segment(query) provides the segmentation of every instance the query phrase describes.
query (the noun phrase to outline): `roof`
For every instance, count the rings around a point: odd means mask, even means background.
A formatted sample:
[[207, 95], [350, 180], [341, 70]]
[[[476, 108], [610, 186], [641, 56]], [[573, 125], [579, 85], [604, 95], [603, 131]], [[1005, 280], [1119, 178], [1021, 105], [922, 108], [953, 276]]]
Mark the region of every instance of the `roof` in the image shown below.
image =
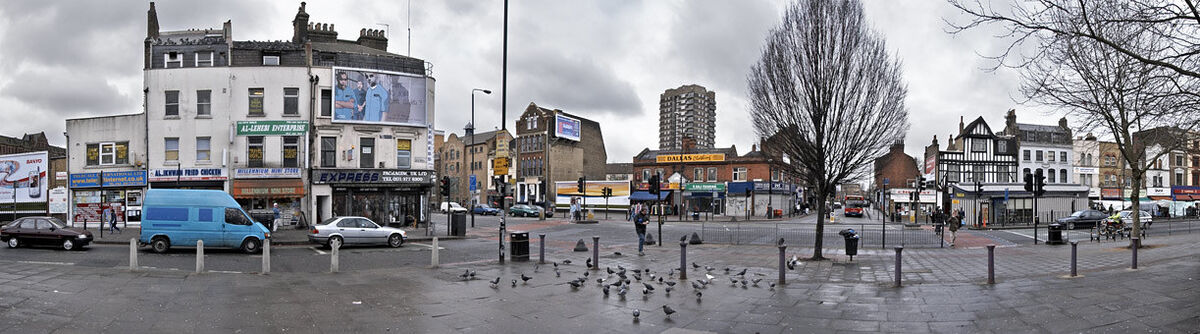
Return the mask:
[[377, 56], [386, 56], [400, 58], [412, 58], [361, 45], [353, 41], [339, 40], [336, 42], [313, 42], [312, 45], [314, 50], [330, 52], [346, 53], [363, 54]]
[[197, 206], [220, 207], [241, 207], [228, 193], [218, 190], [196, 190], [174, 189], [151, 189], [146, 192], [143, 202], [143, 206]]
[[605, 167], [605, 174], [631, 174], [633, 171], [633, 163], [607, 163]]
[[1055, 126], [1017, 123], [1016, 125], [1017, 131], [1016, 136], [1024, 143], [1046, 143], [1066, 145], [1070, 145], [1073, 143], [1071, 133], [1069, 130], [1059, 126]]
[[287, 41], [233, 41], [233, 48], [238, 49], [274, 50], [277, 51], [298, 51], [303, 50], [303, 45]]
[[[727, 159], [737, 157], [737, 153], [735, 147], [731, 147], [727, 148], [697, 148], [688, 150], [687, 154], [724, 153]], [[633, 158], [638, 159], [652, 160], [656, 159], [658, 155], [685, 154], [683, 150], [674, 149], [666, 150], [653, 150], [645, 149]]]
[[505, 130], [494, 130], [492, 131], [484, 132], [475, 134], [471, 136], [464, 136], [460, 139], [463, 143], [469, 146], [473, 145], [484, 144], [496, 137], [497, 134]]

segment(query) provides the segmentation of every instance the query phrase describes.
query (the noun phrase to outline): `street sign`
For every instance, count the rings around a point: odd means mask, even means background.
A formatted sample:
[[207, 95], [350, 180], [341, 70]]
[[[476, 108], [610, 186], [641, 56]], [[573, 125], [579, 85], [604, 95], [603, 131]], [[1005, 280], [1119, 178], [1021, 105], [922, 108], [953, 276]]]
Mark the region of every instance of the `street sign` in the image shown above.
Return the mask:
[[469, 177], [469, 191], [473, 192], [477, 191], [477, 185], [476, 187], [477, 182], [475, 174], [470, 174]]
[[508, 175], [509, 162], [507, 157], [498, 157], [494, 159], [493, 166], [493, 175]]

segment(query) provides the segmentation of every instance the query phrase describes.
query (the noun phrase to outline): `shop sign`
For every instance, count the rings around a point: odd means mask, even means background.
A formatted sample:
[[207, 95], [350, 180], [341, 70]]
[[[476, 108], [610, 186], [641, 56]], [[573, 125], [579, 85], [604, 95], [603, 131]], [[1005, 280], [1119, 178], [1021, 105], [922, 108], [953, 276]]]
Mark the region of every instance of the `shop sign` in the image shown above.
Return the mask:
[[1172, 186], [1172, 193], [1179, 195], [1193, 195], [1200, 194], [1200, 186]]
[[50, 189], [48, 193], [48, 209], [50, 214], [56, 214], [67, 213], [68, 209], [68, 190], [64, 187], [55, 187], [57, 188]]
[[236, 198], [265, 197], [302, 197], [305, 193], [303, 181], [297, 180], [248, 180], [242, 181], [234, 180], [232, 188], [232, 195]]
[[686, 183], [684, 189], [685, 191], [694, 192], [724, 192], [726, 188], [724, 183]]
[[69, 181], [71, 188], [117, 187], [140, 187], [146, 185], [146, 171], [120, 171], [118, 172], [106, 172], [80, 173], [70, 174]]
[[1101, 188], [1101, 197], [1105, 199], [1118, 199], [1122, 197], [1122, 193], [1120, 188]]
[[312, 180], [314, 184], [346, 183], [359, 184], [384, 183], [418, 183], [431, 184], [435, 181], [434, 172], [426, 170], [314, 170]]
[[302, 173], [301, 168], [239, 168], [233, 170], [233, 178], [238, 179], [259, 179], [282, 178], [300, 178]]
[[718, 162], [725, 161], [725, 155], [722, 153], [715, 153], [713, 154], [682, 154], [660, 155], [656, 156], [656, 163], [677, 163], [700, 162]]
[[68, 173], [66, 172], [55, 172], [55, 179], [56, 181], [60, 181], [67, 180], [68, 178]]
[[1148, 188], [1146, 192], [1147, 196], [1170, 196], [1170, 190], [1167, 188]]
[[71, 188], [81, 188], [100, 187], [100, 173], [96, 173], [80, 173], [70, 174], [68, 182]]
[[1074, 167], [1074, 170], [1076, 174], [1091, 174], [1093, 175], [1098, 174], [1098, 168], [1092, 167]]
[[153, 169], [150, 173], [150, 182], [175, 181], [197, 181], [220, 180], [224, 180], [228, 179], [226, 170], [222, 168], [184, 168], [180, 169]]
[[293, 136], [304, 135], [307, 131], [309, 124], [305, 121], [279, 120], [268, 120], [266, 121], [238, 121], [236, 127], [236, 134], [239, 136], [257, 136], [270, 135]]

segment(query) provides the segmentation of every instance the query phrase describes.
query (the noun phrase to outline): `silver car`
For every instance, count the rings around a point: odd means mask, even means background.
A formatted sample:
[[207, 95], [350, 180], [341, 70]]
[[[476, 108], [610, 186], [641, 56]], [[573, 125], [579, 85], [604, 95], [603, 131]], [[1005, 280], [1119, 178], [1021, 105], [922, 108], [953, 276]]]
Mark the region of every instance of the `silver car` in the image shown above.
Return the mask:
[[308, 234], [309, 241], [332, 248], [348, 245], [385, 244], [392, 247], [401, 247], [407, 238], [405, 230], [381, 226], [364, 217], [347, 216], [328, 219], [314, 226]]

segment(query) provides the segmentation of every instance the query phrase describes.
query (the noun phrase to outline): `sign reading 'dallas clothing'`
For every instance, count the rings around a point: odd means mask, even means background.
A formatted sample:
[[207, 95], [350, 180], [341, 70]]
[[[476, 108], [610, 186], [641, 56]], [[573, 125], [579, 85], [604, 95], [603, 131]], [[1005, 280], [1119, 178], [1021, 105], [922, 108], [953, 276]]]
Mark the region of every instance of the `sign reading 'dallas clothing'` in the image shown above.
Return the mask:
[[698, 162], [719, 162], [725, 160], [725, 155], [722, 153], [715, 153], [713, 154], [683, 154], [659, 155], [655, 158], [657, 163], [675, 163]]
[[302, 135], [307, 132], [308, 124], [304, 121], [280, 120], [268, 120], [266, 121], [238, 121], [236, 125], [236, 134], [240, 136], [254, 136], [271, 135], [294, 136]]
[[382, 183], [405, 184], [431, 184], [435, 182], [434, 172], [426, 170], [314, 170], [312, 180], [313, 184], [378, 184]]
[[150, 182], [177, 181], [199, 181], [222, 180], [228, 179], [225, 168], [182, 168], [180, 169], [152, 169], [150, 172]]

